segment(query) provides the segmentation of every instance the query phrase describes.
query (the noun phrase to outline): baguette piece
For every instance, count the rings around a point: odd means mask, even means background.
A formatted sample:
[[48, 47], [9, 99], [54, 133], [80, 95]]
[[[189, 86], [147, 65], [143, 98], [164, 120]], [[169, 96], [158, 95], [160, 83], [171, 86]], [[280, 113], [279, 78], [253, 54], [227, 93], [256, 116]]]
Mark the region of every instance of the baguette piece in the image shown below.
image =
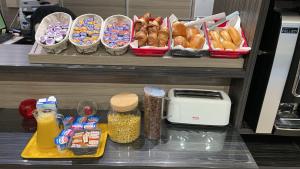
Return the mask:
[[241, 37], [239, 33], [234, 27], [230, 26], [229, 26], [227, 30], [228, 30], [228, 32], [230, 35], [233, 42], [236, 46], [240, 46], [240, 45], [242, 41]]
[[209, 32], [211, 39], [216, 41], [220, 42], [220, 36], [218, 32], [214, 30], [213, 30]]
[[219, 42], [221, 41], [211, 40], [211, 43], [214, 48], [216, 48], [224, 50], [224, 46]]
[[237, 49], [237, 45], [236, 47], [235, 44], [230, 41], [227, 41], [225, 40], [221, 42], [225, 49], [229, 49], [236, 50]]
[[230, 35], [227, 30], [223, 30], [219, 32], [221, 33], [220, 34], [223, 40], [230, 41], [232, 42], [232, 39]]

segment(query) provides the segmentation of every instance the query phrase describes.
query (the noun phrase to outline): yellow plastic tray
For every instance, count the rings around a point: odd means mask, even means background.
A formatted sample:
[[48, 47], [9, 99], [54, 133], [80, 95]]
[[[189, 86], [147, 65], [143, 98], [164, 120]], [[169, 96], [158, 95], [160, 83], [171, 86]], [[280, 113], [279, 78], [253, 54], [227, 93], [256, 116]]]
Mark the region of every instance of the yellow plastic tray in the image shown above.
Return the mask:
[[37, 137], [35, 132], [34, 134], [26, 146], [21, 154], [21, 157], [28, 159], [42, 159], [44, 158], [49, 159], [68, 158], [97, 158], [102, 156], [104, 152], [107, 138], [107, 124], [99, 124], [98, 126], [101, 130], [100, 145], [96, 153], [97, 154], [87, 155], [74, 155], [72, 151], [68, 150], [60, 151], [59, 152], [55, 146], [55, 148], [47, 149], [39, 149], [36, 144], [36, 139]]

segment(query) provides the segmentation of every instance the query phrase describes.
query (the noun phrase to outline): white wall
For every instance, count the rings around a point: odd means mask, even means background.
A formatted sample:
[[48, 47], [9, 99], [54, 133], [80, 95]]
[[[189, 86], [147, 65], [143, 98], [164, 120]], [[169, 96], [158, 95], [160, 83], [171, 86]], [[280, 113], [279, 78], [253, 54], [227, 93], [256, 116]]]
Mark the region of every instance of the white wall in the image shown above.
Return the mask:
[[214, 0], [195, 0], [194, 17], [197, 16], [207, 16], [212, 14], [213, 10]]

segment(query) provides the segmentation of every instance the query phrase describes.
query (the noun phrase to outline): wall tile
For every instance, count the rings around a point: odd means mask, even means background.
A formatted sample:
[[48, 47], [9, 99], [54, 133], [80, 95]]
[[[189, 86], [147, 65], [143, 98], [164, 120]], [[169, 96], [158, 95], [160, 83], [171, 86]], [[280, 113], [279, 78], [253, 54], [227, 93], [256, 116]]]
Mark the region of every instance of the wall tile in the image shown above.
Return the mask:
[[180, 18], [191, 18], [192, 0], [141, 0], [128, 0], [129, 10], [129, 17], [131, 17], [134, 15], [142, 15], [146, 12], [149, 12], [156, 16], [168, 16], [173, 13]]
[[109, 1], [103, 0], [90, 0], [86, 1], [78, 0], [64, 0], [63, 3], [64, 3], [64, 7], [68, 8], [73, 11], [76, 15], [79, 15], [89, 13], [94, 13], [99, 15], [104, 19], [112, 15], [118, 14], [122, 14], [125, 15], [126, 13], [126, 5], [125, 0], [113, 0]]

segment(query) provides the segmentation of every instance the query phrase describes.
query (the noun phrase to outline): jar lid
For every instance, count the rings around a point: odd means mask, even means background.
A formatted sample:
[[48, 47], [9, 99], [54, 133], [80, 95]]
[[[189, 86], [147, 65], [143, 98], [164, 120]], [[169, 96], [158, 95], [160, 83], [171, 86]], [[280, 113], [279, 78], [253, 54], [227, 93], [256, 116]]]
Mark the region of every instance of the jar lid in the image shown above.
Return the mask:
[[138, 104], [138, 96], [136, 94], [132, 93], [122, 93], [120, 94], [115, 95], [110, 99], [110, 103], [113, 110], [120, 112], [125, 112], [130, 111], [136, 108]]
[[162, 88], [151, 86], [146, 86], [145, 88], [144, 86], [144, 91], [145, 93], [154, 97], [156, 97], [161, 98], [165, 96], [165, 92]]

